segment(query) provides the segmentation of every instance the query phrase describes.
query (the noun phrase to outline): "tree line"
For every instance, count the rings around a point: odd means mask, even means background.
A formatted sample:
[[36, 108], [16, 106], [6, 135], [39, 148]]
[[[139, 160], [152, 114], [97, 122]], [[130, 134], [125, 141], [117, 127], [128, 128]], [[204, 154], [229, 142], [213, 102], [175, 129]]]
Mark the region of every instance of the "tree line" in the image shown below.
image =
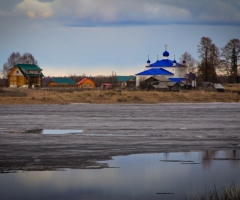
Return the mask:
[[180, 63], [184, 60], [186, 61], [187, 71], [192, 72], [196, 74], [199, 82], [211, 82], [215, 83], [219, 82], [236, 83], [240, 83], [240, 70], [238, 69], [239, 65], [240, 57], [240, 39], [232, 39], [221, 49], [216, 46], [209, 37], [202, 37], [198, 46], [199, 61], [197, 61], [186, 51], [180, 58]]
[[[202, 37], [198, 46], [197, 52], [199, 56], [198, 62], [190, 53], [186, 52], [178, 59], [181, 64], [184, 60], [187, 68], [187, 73], [191, 72], [196, 74], [199, 83], [204, 82], [211, 82], [218, 83], [216, 82], [227, 83], [240, 83], [240, 69], [238, 69], [239, 65], [240, 57], [240, 39], [232, 39], [222, 48], [218, 48], [213, 42], [211, 38], [207, 37]], [[7, 61], [3, 66], [1, 72], [3, 77], [0, 81], [0, 86], [4, 85], [5, 87], [7, 84], [7, 76], [10, 69], [16, 64], [38, 64], [33, 55], [29, 53], [25, 53], [22, 55], [18, 52], [13, 52], [10, 56]], [[105, 77], [89, 77], [95, 79], [99, 84], [103, 82], [113, 82], [117, 81], [111, 77], [113, 76]], [[77, 82], [84, 76], [68, 76]]]

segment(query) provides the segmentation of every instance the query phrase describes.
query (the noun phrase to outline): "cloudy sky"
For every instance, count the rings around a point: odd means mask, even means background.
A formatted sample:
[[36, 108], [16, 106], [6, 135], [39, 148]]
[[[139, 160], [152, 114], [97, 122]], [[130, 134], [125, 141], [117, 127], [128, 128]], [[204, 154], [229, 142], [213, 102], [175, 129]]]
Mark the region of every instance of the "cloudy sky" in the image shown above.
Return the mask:
[[157, 54], [161, 60], [166, 44], [170, 55], [169, 59], [173, 59], [175, 53], [177, 61], [183, 53], [187, 51], [196, 59], [198, 59], [197, 46], [203, 36], [210, 37], [219, 48], [225, 46], [230, 39], [235, 38], [240, 39], [240, 0], [196, 0], [0, 0], [0, 63], [1, 67], [5, 63], [12, 52], [18, 52], [21, 54], [28, 52], [33, 55], [42, 69], [45, 76], [92, 75], [111, 75], [113, 70], [117, 75], [133, 75], [143, 70], [149, 55], [151, 62], [157, 61]]

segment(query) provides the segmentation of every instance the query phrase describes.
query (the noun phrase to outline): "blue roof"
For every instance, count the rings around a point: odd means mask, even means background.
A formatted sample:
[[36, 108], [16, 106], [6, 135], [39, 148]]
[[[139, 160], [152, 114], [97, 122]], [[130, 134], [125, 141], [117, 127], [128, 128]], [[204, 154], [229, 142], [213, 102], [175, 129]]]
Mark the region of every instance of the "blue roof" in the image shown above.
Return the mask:
[[185, 81], [187, 79], [185, 78], [167, 78], [171, 81], [174, 82], [178, 82]]
[[[167, 59], [161, 59], [163, 60], [159, 60], [154, 63], [150, 64], [149, 68], [150, 67], [173, 67], [173, 63], [175, 60], [174, 61]], [[184, 66], [176, 62], [176, 65], [174, 66]]]
[[160, 68], [152, 68], [141, 72], [135, 75], [174, 75], [174, 74], [164, 69]]
[[170, 56], [169, 55], [169, 53], [170, 52], [167, 51], [163, 52], [163, 56], [166, 57]]
[[193, 73], [191, 71], [188, 75], [187, 73], [188, 78], [195, 79], [196, 77], [197, 76]]
[[154, 63], [151, 64], [150, 67], [172, 67], [173, 66], [173, 62], [171, 60], [167, 59], [162, 59], [164, 60], [159, 60]]
[[148, 59], [147, 63], [151, 63], [150, 59], [149, 61]]

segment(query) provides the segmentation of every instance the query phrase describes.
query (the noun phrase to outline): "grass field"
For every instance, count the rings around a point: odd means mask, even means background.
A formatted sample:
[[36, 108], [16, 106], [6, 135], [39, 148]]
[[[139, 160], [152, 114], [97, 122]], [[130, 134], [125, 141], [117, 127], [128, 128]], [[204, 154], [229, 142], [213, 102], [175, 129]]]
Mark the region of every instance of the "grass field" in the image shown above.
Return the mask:
[[81, 103], [95, 103], [99, 104], [104, 103], [138, 103], [142, 104], [147, 103], [189, 103], [193, 102], [197, 103], [206, 102], [239, 102], [240, 98], [240, 85], [225, 85], [226, 92], [218, 92], [199, 90], [193, 90], [174, 92], [148, 91], [130, 91], [122, 90], [124, 91], [110, 90], [82, 90], [60, 89], [11, 89], [9, 88], [1, 89], [0, 94], [0, 104], [58, 104]]

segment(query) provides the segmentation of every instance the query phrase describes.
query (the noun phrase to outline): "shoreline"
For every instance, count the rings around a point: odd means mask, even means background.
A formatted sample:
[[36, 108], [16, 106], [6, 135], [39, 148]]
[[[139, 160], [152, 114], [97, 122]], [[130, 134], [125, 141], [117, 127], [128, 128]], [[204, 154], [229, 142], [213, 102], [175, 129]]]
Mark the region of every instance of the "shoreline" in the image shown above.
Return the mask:
[[235, 102], [240, 103], [240, 93], [237, 91], [229, 92], [217, 92], [198, 90], [192, 90], [175, 92], [147, 91], [128, 91], [124, 90], [120, 91], [114, 90], [95, 90], [91, 91], [81, 90], [62, 90], [28, 89], [7, 89], [5, 93], [0, 93], [0, 105], [6, 105], [29, 104], [75, 104], [79, 103], [100, 104], [145, 104], [168, 103], [210, 103], [219, 102], [223, 103], [228, 102], [228, 103]]

